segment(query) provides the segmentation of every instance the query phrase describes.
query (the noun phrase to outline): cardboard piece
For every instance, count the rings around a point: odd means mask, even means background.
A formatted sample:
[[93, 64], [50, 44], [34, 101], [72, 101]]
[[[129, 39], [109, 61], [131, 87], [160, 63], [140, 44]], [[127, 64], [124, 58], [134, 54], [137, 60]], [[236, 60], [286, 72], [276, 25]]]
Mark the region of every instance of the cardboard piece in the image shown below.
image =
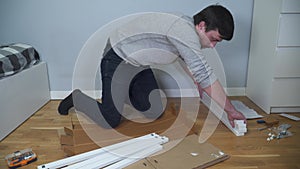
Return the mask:
[[[124, 120], [117, 128], [111, 129], [106, 129], [101, 127], [96, 124], [86, 122], [82, 121], [85, 119], [73, 117], [71, 122], [73, 127], [65, 128], [65, 132], [67, 136], [72, 136], [73, 140], [70, 142], [70, 138], [62, 137], [60, 143], [69, 145], [86, 144], [92, 140], [102, 147], [117, 143], [126, 140], [130, 138], [137, 137], [151, 133], [155, 133], [163, 135], [167, 137], [171, 140], [180, 138], [188, 133], [189, 135], [195, 133], [192, 131], [190, 131], [189, 127], [186, 126], [182, 119], [178, 119], [171, 111], [165, 111], [162, 117], [146, 123], [142, 123], [138, 120], [145, 120], [143, 119], [136, 119], [138, 122], [128, 120], [124, 119]], [[85, 133], [92, 133], [92, 135], [88, 135]], [[152, 118], [147, 120], [153, 120]]]
[[143, 159], [139, 161], [130, 165], [130, 166], [123, 168], [126, 169], [155, 169], [153, 165], [146, 159]]
[[166, 169], [170, 168], [175, 169], [183, 169], [181, 168], [190, 169], [199, 169], [208, 167], [216, 164], [225, 160], [229, 158], [229, 156], [216, 147], [209, 143], [201, 143], [203, 144], [198, 143], [198, 135], [190, 135], [184, 139], [177, 145], [173, 148], [166, 152], [165, 153], [150, 157], [147, 158], [125, 168], [128, 169], [136, 169], [145, 168], [162, 169]]
[[65, 126], [64, 130], [66, 134], [67, 135], [61, 135], [60, 141], [62, 145], [75, 145], [91, 143], [93, 142], [88, 136], [84, 130], [82, 129], [70, 129], [66, 127]]
[[80, 125], [75, 123], [74, 125], [73, 123], [71, 128], [64, 127], [64, 132], [65, 134], [60, 136], [60, 142], [62, 149], [65, 153], [67, 156], [71, 156], [85, 152], [90, 151], [95, 149], [100, 148], [93, 140], [91, 140], [84, 130]]

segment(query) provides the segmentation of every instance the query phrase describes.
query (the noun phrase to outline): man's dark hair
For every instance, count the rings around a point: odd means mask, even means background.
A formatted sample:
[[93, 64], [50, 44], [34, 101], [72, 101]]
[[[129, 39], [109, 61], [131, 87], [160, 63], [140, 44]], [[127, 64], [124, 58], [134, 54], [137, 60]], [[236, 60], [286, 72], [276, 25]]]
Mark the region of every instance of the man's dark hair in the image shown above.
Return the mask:
[[227, 40], [231, 40], [233, 36], [234, 28], [234, 24], [233, 17], [229, 10], [228, 10], [224, 7], [220, 5], [212, 5], [207, 7], [198, 13], [193, 16], [195, 26], [196, 25], [198, 25], [203, 20], [206, 24], [206, 31], [214, 30], [218, 30], [223, 39]]

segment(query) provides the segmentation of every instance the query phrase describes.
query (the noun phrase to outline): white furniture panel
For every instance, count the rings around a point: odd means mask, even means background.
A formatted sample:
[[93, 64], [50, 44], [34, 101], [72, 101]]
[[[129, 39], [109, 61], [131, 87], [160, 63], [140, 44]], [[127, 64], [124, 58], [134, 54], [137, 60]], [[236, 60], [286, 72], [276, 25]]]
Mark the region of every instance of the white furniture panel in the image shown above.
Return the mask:
[[300, 13], [300, 1], [298, 0], [283, 0], [282, 9], [282, 13]]
[[267, 113], [278, 112], [300, 112], [300, 40], [299, 36], [300, 24], [300, 0], [254, 0], [254, 4], [252, 26], [250, 50], [248, 70], [248, 77], [247, 81], [246, 94], [250, 99]]
[[271, 105], [271, 106], [276, 107], [296, 107], [300, 105], [300, 78], [292, 78], [288, 79], [282, 78], [284, 79], [274, 79], [274, 81], [272, 83], [272, 87], [273, 99]]
[[279, 35], [278, 42], [278, 46], [300, 46], [300, 36], [299, 32], [300, 28], [300, 14], [281, 14], [280, 21]]
[[46, 103], [50, 100], [50, 95], [48, 77], [47, 68], [46, 63], [42, 62], [28, 69], [26, 69], [12, 76], [7, 77], [0, 80], [0, 89], [1, 93], [0, 98], [0, 109], [1, 107], [0, 116], [0, 141], [5, 137], [39, 109]]
[[275, 57], [276, 63], [274, 71], [275, 71], [274, 77], [300, 77], [300, 48], [278, 48], [276, 51], [276, 59]]

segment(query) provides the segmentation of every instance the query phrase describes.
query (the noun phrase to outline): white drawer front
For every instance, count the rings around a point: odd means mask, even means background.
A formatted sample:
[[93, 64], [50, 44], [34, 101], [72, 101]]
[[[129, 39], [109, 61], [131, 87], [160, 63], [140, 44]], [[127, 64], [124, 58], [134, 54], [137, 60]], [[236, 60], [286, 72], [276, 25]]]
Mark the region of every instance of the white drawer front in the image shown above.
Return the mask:
[[272, 107], [293, 107], [300, 106], [300, 78], [294, 78], [288, 79], [282, 78], [284, 79], [274, 79], [272, 83], [272, 94], [273, 92], [272, 99]]
[[300, 46], [300, 36], [299, 32], [300, 28], [300, 14], [281, 14], [280, 18], [279, 35], [278, 42], [278, 46], [283, 46], [281, 47], [290, 46]]
[[298, 0], [283, 0], [282, 8], [282, 12], [285, 13], [295, 13], [299, 12], [300, 14], [300, 1]]
[[275, 71], [274, 77], [300, 77], [300, 47], [296, 47], [294, 48], [277, 48], [276, 53], [276, 63], [274, 71]]

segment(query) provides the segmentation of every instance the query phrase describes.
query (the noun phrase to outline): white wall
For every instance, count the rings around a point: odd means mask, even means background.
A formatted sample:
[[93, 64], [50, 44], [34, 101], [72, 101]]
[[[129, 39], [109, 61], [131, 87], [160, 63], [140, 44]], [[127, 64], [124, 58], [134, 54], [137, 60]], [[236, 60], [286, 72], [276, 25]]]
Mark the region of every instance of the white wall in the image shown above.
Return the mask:
[[220, 54], [224, 65], [227, 81], [227, 86], [231, 88], [244, 88], [246, 84], [247, 69], [249, 50], [250, 32], [252, 15], [253, 0], [244, 0], [242, 1], [230, 0], [161, 0], [90, 0], [86, 1], [82, 0], [0, 0], [0, 44], [5, 44], [15, 42], [22, 42], [31, 44], [38, 50], [43, 60], [48, 63], [49, 74], [51, 91], [68, 91], [72, 89], [72, 75], [75, 62], [80, 50], [89, 37], [102, 26], [113, 20], [126, 15], [138, 12], [147, 12], [151, 11], [164, 12], [180, 12], [191, 16], [208, 5], [218, 3], [225, 6], [230, 9], [234, 16], [236, 29], [233, 40], [229, 42], [224, 41], [217, 46], [218, 53]]

